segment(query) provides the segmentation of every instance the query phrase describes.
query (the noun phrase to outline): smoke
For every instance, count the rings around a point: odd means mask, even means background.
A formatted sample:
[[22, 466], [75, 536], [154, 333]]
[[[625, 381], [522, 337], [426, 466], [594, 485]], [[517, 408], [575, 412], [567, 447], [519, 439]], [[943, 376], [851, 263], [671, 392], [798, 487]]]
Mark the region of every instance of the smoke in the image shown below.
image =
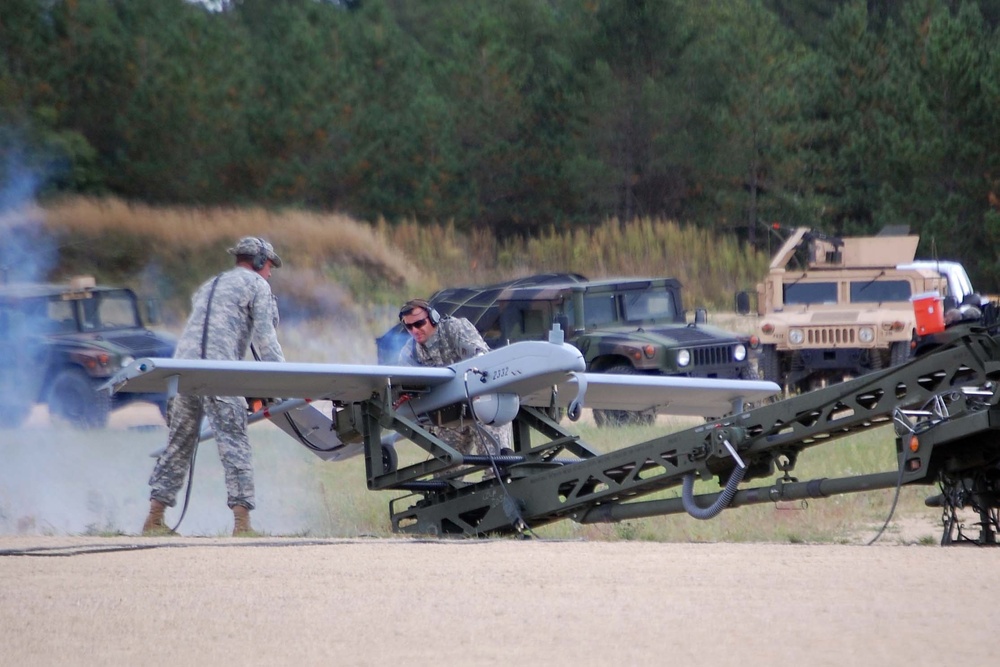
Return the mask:
[[[50, 421], [45, 405], [39, 405], [20, 429], [0, 429], [0, 534], [138, 534], [148, 509], [148, 480], [155, 461], [149, 454], [166, 446], [166, 431], [155, 407], [141, 404], [112, 413], [109, 428], [82, 432]], [[348, 291], [322, 278], [281, 269], [288, 279], [276, 287], [282, 315], [279, 337], [290, 361], [375, 363], [374, 327], [381, 329], [383, 313], [370, 314], [354, 304]], [[331, 526], [322, 489], [317, 479], [316, 465], [327, 465], [268, 423], [249, 429], [254, 450], [258, 509], [252, 515], [255, 529], [277, 535], [315, 534]], [[44, 177], [28, 168], [21, 152], [0, 148], [0, 240], [0, 282], [46, 282], [59, 261], [58, 240], [45, 229], [44, 213], [34, 202]], [[226, 535], [232, 530], [232, 514], [227, 506], [224, 476], [214, 440], [200, 444], [188, 507], [179, 531], [185, 535]], [[151, 263], [139, 277], [141, 294], [173, 293], [164, 271]], [[171, 527], [180, 519], [183, 494], [166, 518]]]
[[[119, 424], [116, 428], [88, 432], [50, 426], [34, 418], [28, 426], [18, 431], [1, 432], [0, 450], [0, 534], [49, 535], [139, 534], [149, 506], [147, 481], [156, 461], [150, 454], [166, 445], [166, 429]], [[255, 478], [258, 510], [251, 514], [255, 529], [273, 535], [314, 535], [327, 524], [322, 496], [314, 471], [319, 460], [269, 424], [250, 427], [255, 453]], [[214, 440], [200, 444], [187, 511], [179, 528], [181, 534], [191, 536], [226, 536], [232, 531], [233, 517], [227, 505], [224, 476]], [[167, 522], [172, 528], [180, 519], [185, 495], [182, 490], [175, 508], [168, 510]]]
[[55, 264], [58, 253], [57, 245], [44, 228], [42, 213], [34, 204], [35, 194], [43, 178], [25, 166], [21, 151], [14, 150], [7, 153], [0, 174], [0, 283], [37, 281], [44, 278]]
[[0, 210], [23, 207], [27, 203], [33, 201], [39, 184], [41, 180], [37, 174], [24, 167], [23, 153], [16, 149], [9, 152], [4, 160], [3, 173], [0, 179]]

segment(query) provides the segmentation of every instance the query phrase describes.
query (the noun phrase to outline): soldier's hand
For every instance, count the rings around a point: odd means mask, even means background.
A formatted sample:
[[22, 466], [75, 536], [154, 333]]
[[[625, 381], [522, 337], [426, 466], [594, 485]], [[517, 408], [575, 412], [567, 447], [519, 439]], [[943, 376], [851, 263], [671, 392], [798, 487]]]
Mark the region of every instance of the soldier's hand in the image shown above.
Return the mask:
[[254, 397], [246, 397], [248, 407], [248, 411], [252, 414], [266, 408], [280, 403], [283, 399], [272, 397], [266, 397], [262, 398]]

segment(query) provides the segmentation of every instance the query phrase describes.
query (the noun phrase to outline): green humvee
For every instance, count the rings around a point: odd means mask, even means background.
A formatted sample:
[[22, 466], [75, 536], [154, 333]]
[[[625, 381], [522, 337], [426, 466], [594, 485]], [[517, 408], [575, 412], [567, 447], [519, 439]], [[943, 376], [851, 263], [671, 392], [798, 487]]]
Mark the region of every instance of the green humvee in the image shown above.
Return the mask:
[[96, 286], [92, 277], [79, 277], [66, 284], [20, 283], [0, 284], [0, 428], [14, 428], [23, 423], [36, 403], [47, 403], [51, 415], [79, 428], [99, 428], [106, 425], [110, 411], [134, 401], [152, 402], [165, 412], [166, 394], [110, 394], [103, 386], [113, 374], [138, 357], [172, 357], [175, 345], [174, 337], [148, 330], [140, 316], [138, 298], [128, 288]]
[[[756, 379], [756, 372], [749, 359], [750, 338], [708, 325], [705, 310], [698, 309], [692, 322], [688, 322], [683, 306], [681, 284], [674, 278], [633, 278], [589, 280], [578, 274], [540, 274], [484, 287], [465, 287], [440, 290], [428, 299], [441, 315], [468, 318], [492, 348], [523, 340], [544, 340], [555, 324], [564, 331], [566, 341], [581, 349], [590, 372], [634, 374], [658, 374], [707, 378]], [[377, 340], [379, 364], [394, 364], [408, 335], [399, 323]], [[595, 411], [595, 421], [600, 425], [614, 425], [638, 421], [649, 424], [656, 415], [643, 413], [639, 415], [615, 411]]]

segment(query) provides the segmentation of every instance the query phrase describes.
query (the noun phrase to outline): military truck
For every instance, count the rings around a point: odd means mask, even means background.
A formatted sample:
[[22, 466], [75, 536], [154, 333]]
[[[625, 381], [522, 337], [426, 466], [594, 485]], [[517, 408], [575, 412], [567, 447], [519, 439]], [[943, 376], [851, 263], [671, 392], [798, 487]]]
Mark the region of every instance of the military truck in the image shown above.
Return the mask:
[[[440, 290], [428, 299], [442, 316], [451, 315], [470, 319], [492, 349], [521, 340], [545, 340], [554, 324], [560, 325], [566, 340], [582, 351], [589, 371], [631, 374], [658, 374], [707, 378], [752, 379], [756, 377], [748, 355], [752, 339], [707, 324], [707, 312], [699, 308], [689, 323], [683, 305], [681, 284], [674, 278], [633, 278], [590, 280], [579, 274], [554, 273], [538, 275], [481, 287], [463, 287]], [[408, 335], [399, 323], [377, 340], [379, 363], [395, 363]], [[619, 411], [595, 411], [595, 421], [602, 426], [636, 422], [650, 423], [656, 414], [638, 414]]]
[[[833, 237], [803, 227], [796, 229], [772, 258], [767, 277], [756, 287], [759, 343], [758, 374], [783, 386], [786, 394], [811, 390], [879, 369], [900, 364], [910, 358], [916, 323], [912, 299], [929, 294], [941, 296], [943, 309], [978, 298], [964, 269], [959, 263], [914, 259], [920, 237], [899, 232], [867, 237]], [[737, 311], [749, 314], [752, 297], [746, 292], [737, 295]]]
[[36, 404], [48, 404], [50, 415], [79, 428], [98, 428], [106, 425], [110, 412], [134, 401], [152, 402], [165, 412], [166, 396], [162, 394], [111, 394], [101, 386], [117, 371], [138, 357], [170, 357], [177, 341], [171, 336], [155, 332], [146, 327], [140, 314], [139, 301], [133, 290], [122, 287], [97, 286], [93, 277], [76, 277], [66, 284], [18, 283], [0, 284], [0, 427], [15, 428], [22, 424]]

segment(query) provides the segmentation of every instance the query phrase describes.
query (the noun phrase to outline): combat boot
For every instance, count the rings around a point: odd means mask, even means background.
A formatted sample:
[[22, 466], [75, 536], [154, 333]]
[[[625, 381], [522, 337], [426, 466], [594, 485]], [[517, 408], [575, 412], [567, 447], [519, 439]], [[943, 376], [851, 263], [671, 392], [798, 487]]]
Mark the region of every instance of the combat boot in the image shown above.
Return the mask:
[[151, 499], [149, 513], [144, 523], [142, 530], [142, 535], [147, 536], [155, 536], [174, 535], [173, 531], [169, 529], [165, 522], [164, 516], [166, 505], [156, 499]]
[[249, 509], [242, 505], [234, 505], [232, 508], [234, 516], [234, 526], [233, 537], [252, 537], [258, 535], [253, 529], [250, 522]]

